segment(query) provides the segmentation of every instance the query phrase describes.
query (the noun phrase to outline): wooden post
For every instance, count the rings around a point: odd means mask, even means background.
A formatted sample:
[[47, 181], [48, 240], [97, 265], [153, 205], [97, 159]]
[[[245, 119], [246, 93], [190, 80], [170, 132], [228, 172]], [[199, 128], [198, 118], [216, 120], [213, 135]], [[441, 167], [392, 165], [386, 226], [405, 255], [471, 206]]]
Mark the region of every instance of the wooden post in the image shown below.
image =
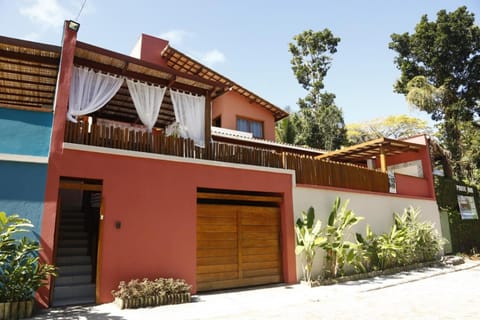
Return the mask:
[[205, 147], [207, 151], [208, 153], [209, 151], [209, 147], [211, 139], [211, 130], [212, 106], [210, 92], [208, 91], [206, 92], [205, 101], [205, 130]]
[[385, 173], [386, 171], [387, 173], [386, 158], [385, 151], [383, 146], [381, 143], [380, 148], [380, 161], [381, 171]]

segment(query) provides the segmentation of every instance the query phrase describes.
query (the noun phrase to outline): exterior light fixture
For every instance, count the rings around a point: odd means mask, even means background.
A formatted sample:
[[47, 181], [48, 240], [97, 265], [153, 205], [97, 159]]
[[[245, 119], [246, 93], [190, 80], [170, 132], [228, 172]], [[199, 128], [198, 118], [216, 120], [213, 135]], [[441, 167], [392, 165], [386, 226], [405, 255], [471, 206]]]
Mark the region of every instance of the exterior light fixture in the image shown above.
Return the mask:
[[80, 24], [79, 23], [72, 20], [69, 20], [68, 23], [68, 28], [73, 31], [78, 32], [79, 28], [80, 28]]

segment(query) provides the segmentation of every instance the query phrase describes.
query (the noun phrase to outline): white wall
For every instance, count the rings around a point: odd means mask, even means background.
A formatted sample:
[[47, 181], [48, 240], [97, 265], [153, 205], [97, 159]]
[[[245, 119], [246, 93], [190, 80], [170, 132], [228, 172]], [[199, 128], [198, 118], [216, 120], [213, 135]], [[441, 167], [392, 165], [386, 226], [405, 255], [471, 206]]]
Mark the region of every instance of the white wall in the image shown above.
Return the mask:
[[[435, 200], [429, 200], [414, 198], [406, 198], [397, 196], [368, 193], [348, 192], [336, 190], [318, 188], [294, 187], [293, 193], [294, 211], [294, 222], [298, 219], [302, 211], [306, 211], [312, 205], [315, 210], [315, 217], [322, 221], [322, 226], [326, 225], [334, 200], [338, 197], [342, 198], [342, 203], [349, 198], [350, 201], [348, 207], [357, 215], [365, 218], [352, 228], [351, 236], [354, 240], [355, 231], [364, 235], [367, 223], [371, 226], [372, 231], [377, 234], [387, 232], [393, 224], [393, 212], [402, 213], [404, 209], [410, 206], [416, 207], [421, 209], [421, 219], [432, 222], [441, 236], [441, 227], [439, 211]], [[317, 254], [315, 264], [313, 270], [313, 275], [315, 279], [320, 273], [323, 260], [322, 252], [320, 250]], [[300, 281], [303, 277], [301, 260], [301, 256], [297, 256], [297, 277]]]

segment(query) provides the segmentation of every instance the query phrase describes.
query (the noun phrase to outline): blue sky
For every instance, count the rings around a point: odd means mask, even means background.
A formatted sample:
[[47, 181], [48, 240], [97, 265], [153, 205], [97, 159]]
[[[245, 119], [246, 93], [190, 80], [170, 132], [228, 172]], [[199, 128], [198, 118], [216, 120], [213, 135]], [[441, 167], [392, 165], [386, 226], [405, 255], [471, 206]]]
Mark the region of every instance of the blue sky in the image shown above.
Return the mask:
[[[393, 93], [392, 86], [399, 73], [393, 64], [394, 52], [388, 49], [391, 33], [412, 32], [422, 15], [427, 14], [432, 21], [440, 9], [451, 11], [464, 4], [476, 17], [476, 23], [480, 23], [480, 0], [356, 0], [318, 1], [252, 0], [233, 1], [223, 0], [124, 1], [102, 0], [86, 0], [86, 4], [78, 19], [80, 23], [79, 40], [129, 55], [141, 32], [169, 39], [175, 48], [203, 62], [217, 71], [282, 108], [288, 106], [297, 110], [296, 101], [307, 94], [297, 82], [291, 70], [288, 44], [294, 35], [307, 29], [320, 30], [328, 28], [341, 39], [330, 70], [325, 81], [327, 91], [337, 94], [336, 104], [343, 110], [346, 123], [358, 122], [394, 114], [407, 114], [428, 120], [427, 115], [409, 109], [403, 96]], [[0, 0], [0, 35], [60, 45], [63, 19], [76, 19], [84, 0]]]

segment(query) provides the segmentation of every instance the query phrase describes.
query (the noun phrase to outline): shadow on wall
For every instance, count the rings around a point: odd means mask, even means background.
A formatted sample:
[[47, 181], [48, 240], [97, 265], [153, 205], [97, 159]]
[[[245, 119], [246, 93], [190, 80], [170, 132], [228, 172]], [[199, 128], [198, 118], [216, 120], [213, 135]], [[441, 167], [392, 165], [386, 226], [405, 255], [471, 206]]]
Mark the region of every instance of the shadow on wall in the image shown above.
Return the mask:
[[52, 113], [48, 112], [39, 112], [20, 110], [0, 108], [0, 126], [2, 129], [2, 138], [0, 141], [0, 153], [18, 154], [40, 156], [48, 156], [52, 126]]

